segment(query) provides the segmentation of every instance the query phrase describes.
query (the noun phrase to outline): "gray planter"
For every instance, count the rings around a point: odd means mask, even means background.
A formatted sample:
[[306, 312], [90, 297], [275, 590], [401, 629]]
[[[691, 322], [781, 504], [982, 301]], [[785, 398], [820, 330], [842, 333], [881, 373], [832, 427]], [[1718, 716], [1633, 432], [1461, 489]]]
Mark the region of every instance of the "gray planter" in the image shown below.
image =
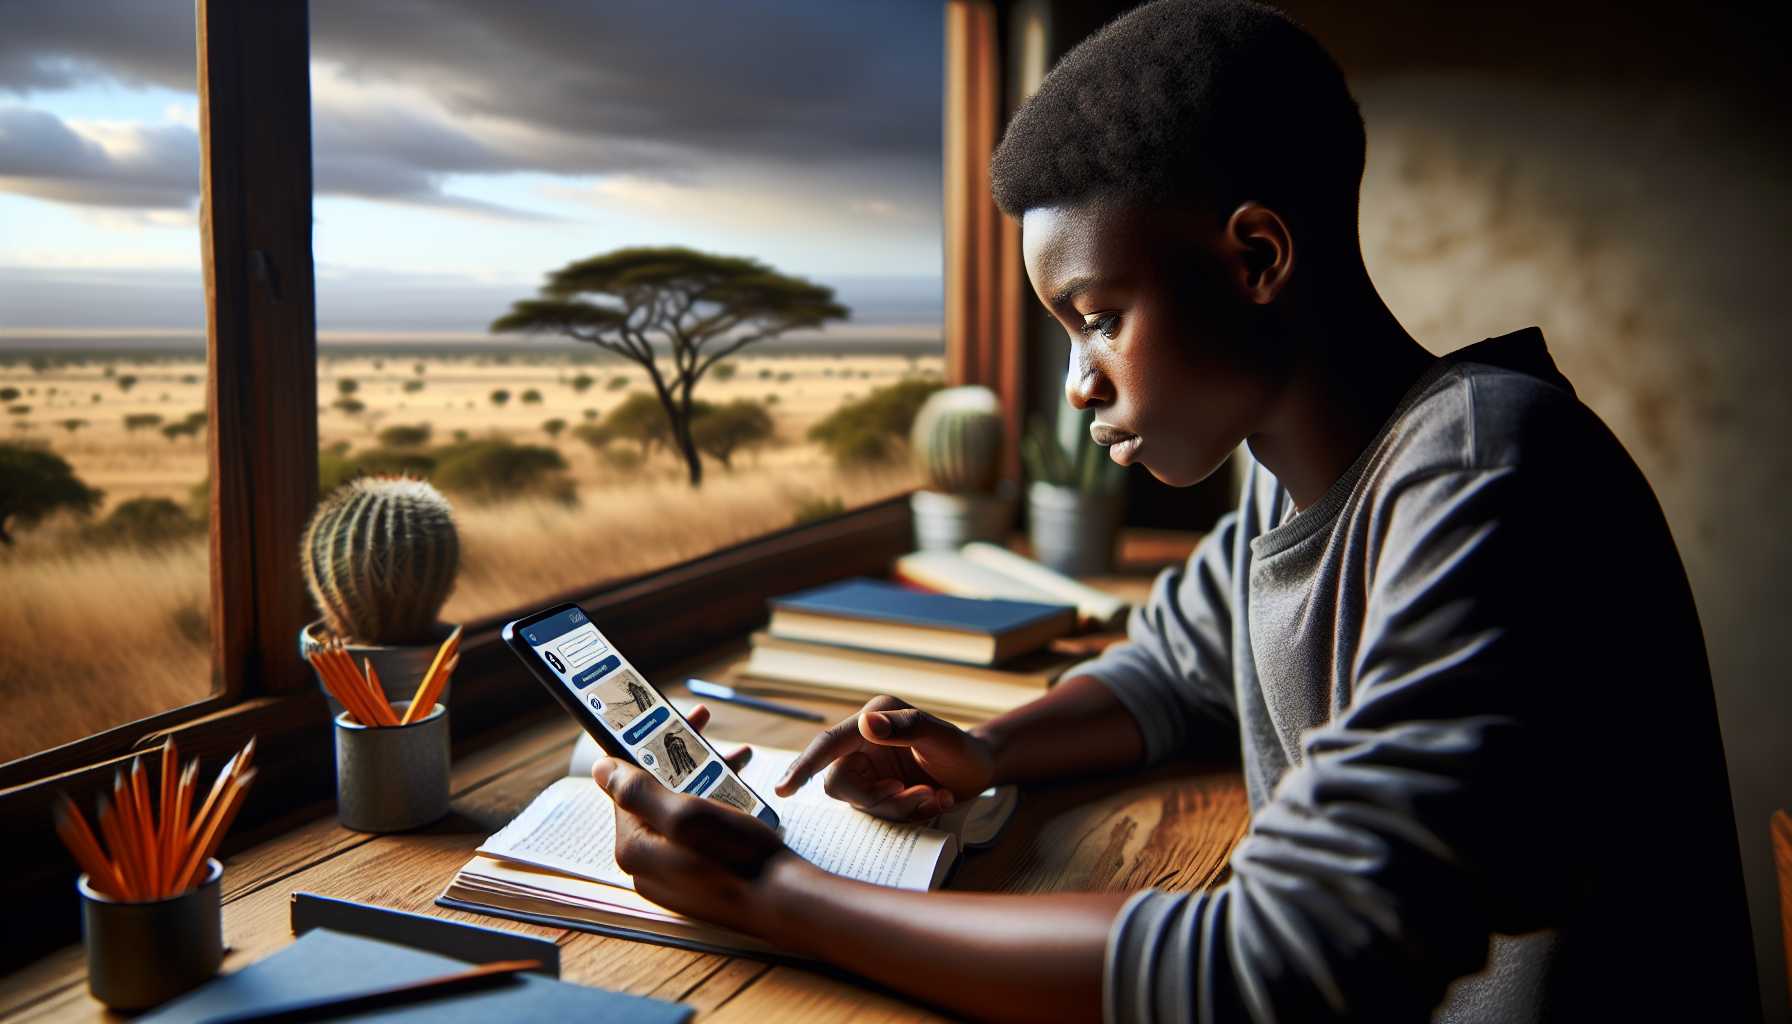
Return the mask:
[[1074, 576], [1108, 573], [1113, 567], [1115, 546], [1122, 519], [1124, 497], [1123, 493], [1089, 494], [1077, 489], [1036, 482], [1028, 487], [1029, 533], [1034, 559], [1059, 572]]
[[[410, 646], [348, 645], [346, 650], [359, 668], [365, 658], [372, 661], [389, 702], [409, 701], [433, 660], [441, 642], [452, 633], [452, 624], [437, 624], [432, 644]], [[299, 656], [307, 659], [312, 650], [320, 645], [319, 637], [323, 634], [323, 623], [321, 619], [309, 624], [300, 631], [299, 642]], [[346, 710], [330, 695], [319, 678], [318, 685], [329, 705], [332, 719]], [[445, 684], [437, 702], [448, 705], [452, 681]]]
[[917, 547], [922, 550], [955, 550], [972, 541], [1004, 542], [1013, 522], [1014, 500], [1011, 489], [993, 495], [955, 494], [918, 490], [912, 493], [911, 500]]

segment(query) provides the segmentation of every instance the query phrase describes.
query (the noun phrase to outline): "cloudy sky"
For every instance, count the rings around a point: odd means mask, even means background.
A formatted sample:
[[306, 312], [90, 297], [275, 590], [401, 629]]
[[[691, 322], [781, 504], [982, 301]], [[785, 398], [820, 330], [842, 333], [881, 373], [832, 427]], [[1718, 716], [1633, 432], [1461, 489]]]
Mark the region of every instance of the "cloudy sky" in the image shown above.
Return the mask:
[[[326, 329], [478, 328], [563, 262], [627, 244], [679, 244], [747, 256], [836, 285], [868, 324], [939, 316], [943, 6], [926, 0], [787, 0], [750, 4], [718, 0], [491, 3], [486, 0], [313, 0], [311, 5], [315, 204], [320, 326]], [[0, 0], [0, 330], [48, 327], [178, 327], [198, 324], [197, 172], [192, 0]]]

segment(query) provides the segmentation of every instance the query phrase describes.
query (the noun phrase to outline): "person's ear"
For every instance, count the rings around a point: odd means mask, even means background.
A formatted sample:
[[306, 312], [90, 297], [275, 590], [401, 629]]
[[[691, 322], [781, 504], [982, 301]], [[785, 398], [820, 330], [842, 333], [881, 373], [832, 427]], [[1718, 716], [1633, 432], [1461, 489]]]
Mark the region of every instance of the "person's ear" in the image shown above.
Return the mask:
[[1222, 232], [1222, 248], [1227, 260], [1232, 282], [1241, 297], [1254, 304], [1265, 305], [1272, 303], [1291, 278], [1295, 255], [1292, 234], [1286, 221], [1274, 210], [1254, 200], [1242, 203], [1228, 218]]

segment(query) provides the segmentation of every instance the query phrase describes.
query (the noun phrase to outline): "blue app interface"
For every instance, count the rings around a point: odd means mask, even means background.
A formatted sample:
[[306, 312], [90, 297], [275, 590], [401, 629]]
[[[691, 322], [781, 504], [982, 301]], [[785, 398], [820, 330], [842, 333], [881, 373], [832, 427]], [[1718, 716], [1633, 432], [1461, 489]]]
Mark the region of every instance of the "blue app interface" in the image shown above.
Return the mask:
[[670, 788], [715, 799], [754, 815], [764, 806], [738, 778], [611, 645], [581, 611], [575, 608], [522, 628], [523, 638], [571, 691], [595, 713], [606, 729], [631, 752], [637, 761]]

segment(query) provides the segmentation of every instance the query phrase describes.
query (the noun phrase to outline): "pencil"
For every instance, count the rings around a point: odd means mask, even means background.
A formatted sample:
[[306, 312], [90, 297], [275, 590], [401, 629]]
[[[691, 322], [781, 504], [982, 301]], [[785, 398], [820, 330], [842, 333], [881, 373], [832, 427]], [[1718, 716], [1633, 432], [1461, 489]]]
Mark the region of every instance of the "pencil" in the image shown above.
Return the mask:
[[171, 867], [168, 873], [168, 883], [171, 888], [177, 880], [173, 877], [178, 871], [178, 865], [184, 862], [188, 849], [187, 837], [193, 798], [199, 772], [199, 763], [196, 758], [188, 761], [181, 774], [178, 782], [174, 816], [175, 826], [171, 841]]
[[202, 880], [206, 862], [212, 857], [241, 806], [247, 790], [259, 770], [252, 769], [232, 781], [228, 793], [217, 812], [207, 824], [200, 842], [194, 845], [189, 851], [179, 878], [179, 889], [183, 891], [197, 884]]
[[142, 867], [147, 899], [160, 898], [160, 860], [155, 839], [156, 827], [147, 775], [140, 756], [132, 759], [130, 779], [131, 794], [134, 801], [133, 815], [137, 826], [137, 839], [142, 851]]
[[126, 845], [123, 839], [123, 831], [113, 804], [101, 796], [98, 807], [97, 819], [101, 834], [105, 837], [107, 848], [113, 852], [112, 861], [124, 886], [125, 899], [134, 901], [140, 898], [136, 880], [130, 868], [130, 862], [125, 852]]
[[158, 850], [158, 862], [161, 868], [158, 878], [160, 888], [165, 892], [171, 883], [171, 864], [174, 858], [173, 839], [176, 827], [174, 816], [179, 765], [177, 747], [173, 737], [169, 735], [163, 746], [157, 805], [158, 827], [155, 838]]
[[206, 819], [213, 811], [226, 787], [228, 774], [241, 752], [230, 759], [221, 769], [200, 809], [193, 818], [186, 829], [185, 844], [189, 849], [196, 841]]
[[148, 880], [143, 872], [142, 853], [136, 824], [135, 803], [130, 784], [122, 770], [115, 770], [112, 804], [118, 834], [116, 845], [111, 835], [107, 837], [111, 852], [123, 871], [138, 899], [146, 898]]
[[60, 794], [58, 802], [52, 813], [56, 831], [83, 871], [88, 875], [90, 884], [96, 891], [115, 900], [123, 900], [126, 889], [115, 865], [105, 857], [98, 840], [73, 800], [65, 794]]
[[358, 688], [367, 709], [372, 717], [365, 724], [376, 726], [390, 726], [399, 724], [382, 692], [375, 691], [347, 653], [341, 640], [337, 637], [332, 652], [341, 672], [352, 685]]
[[365, 726], [373, 726], [378, 723], [364, 700], [364, 694], [349, 680], [342, 676], [339, 665], [329, 654], [327, 650], [320, 650], [315, 656], [314, 664], [324, 679], [331, 692], [357, 722]]
[[444, 679], [452, 672], [447, 663], [458, 656], [458, 648], [463, 628], [457, 625], [439, 648], [429, 668], [417, 687], [401, 724], [409, 724], [419, 716], [427, 715], [433, 706], [441, 688], [437, 683], [438, 679]]

